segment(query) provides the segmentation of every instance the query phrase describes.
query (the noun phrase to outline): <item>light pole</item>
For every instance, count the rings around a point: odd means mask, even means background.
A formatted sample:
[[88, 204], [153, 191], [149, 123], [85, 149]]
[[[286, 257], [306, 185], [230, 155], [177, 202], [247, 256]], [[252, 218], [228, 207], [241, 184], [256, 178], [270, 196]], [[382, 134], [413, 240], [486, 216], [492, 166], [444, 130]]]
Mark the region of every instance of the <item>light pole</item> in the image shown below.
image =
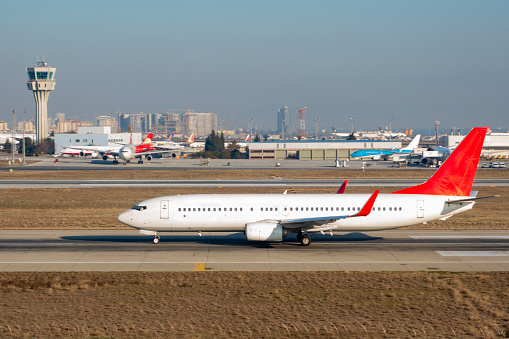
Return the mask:
[[351, 122], [351, 133], [353, 136], [353, 130], [354, 132], [353, 125], [355, 118], [350, 118]]
[[24, 109], [22, 116], [23, 122], [23, 145], [22, 143], [23, 149], [23, 165], [26, 165], [26, 161], [25, 156], [26, 151], [25, 146], [26, 148], [25, 141], [25, 121], [24, 117], [26, 112]]
[[393, 118], [390, 118], [389, 121], [389, 126], [390, 132], [389, 130], [390, 135], [390, 139], [392, 142], [392, 122]]
[[317, 118], [315, 121], [316, 126], [315, 127], [315, 138], [317, 141], [318, 137], [318, 123], [320, 120], [320, 118]]
[[12, 163], [14, 166], [14, 162], [15, 142], [15, 115], [16, 111], [14, 110], [12, 110], [12, 136], [11, 143], [12, 159]]

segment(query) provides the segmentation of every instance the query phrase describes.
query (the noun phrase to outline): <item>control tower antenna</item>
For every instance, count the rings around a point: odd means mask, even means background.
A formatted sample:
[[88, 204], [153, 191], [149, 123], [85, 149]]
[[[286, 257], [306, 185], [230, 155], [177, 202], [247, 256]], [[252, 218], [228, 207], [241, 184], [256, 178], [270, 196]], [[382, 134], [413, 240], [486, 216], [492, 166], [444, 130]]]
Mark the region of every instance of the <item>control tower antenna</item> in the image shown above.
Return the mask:
[[298, 138], [299, 140], [305, 137], [305, 112], [307, 111], [307, 107], [298, 107], [299, 117], [299, 125]]
[[55, 81], [54, 76], [57, 69], [49, 66], [45, 60], [40, 61], [38, 60], [35, 66], [26, 68], [28, 79], [27, 84], [28, 90], [34, 91], [33, 92], [36, 104], [36, 141], [38, 145], [41, 142], [47, 137], [49, 132], [48, 125], [47, 103], [50, 91], [55, 89]]

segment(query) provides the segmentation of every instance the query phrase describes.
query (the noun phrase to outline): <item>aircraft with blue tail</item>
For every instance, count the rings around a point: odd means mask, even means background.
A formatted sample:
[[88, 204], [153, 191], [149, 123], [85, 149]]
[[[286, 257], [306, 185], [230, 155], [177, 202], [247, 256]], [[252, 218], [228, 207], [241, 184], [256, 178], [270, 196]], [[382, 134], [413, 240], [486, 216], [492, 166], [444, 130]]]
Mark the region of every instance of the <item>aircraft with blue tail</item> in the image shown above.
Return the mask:
[[373, 160], [386, 160], [390, 157], [397, 155], [398, 156], [407, 156], [411, 154], [418, 146], [420, 139], [421, 135], [419, 133], [409, 144], [409, 145], [403, 148], [399, 149], [383, 149], [379, 150], [375, 149], [360, 150], [355, 152], [350, 155], [353, 158], [369, 158]]

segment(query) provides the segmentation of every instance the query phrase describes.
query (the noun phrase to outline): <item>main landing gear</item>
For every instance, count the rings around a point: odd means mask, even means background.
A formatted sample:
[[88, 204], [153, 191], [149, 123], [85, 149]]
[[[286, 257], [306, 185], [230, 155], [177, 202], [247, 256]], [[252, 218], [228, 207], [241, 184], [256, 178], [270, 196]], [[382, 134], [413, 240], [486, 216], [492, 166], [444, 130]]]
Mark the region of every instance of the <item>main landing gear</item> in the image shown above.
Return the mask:
[[154, 244], [158, 244], [160, 240], [160, 236], [156, 234], [154, 237], [153, 242]]
[[311, 244], [311, 240], [309, 236], [305, 233], [301, 231], [297, 234], [297, 239], [301, 244], [303, 246], [308, 246]]

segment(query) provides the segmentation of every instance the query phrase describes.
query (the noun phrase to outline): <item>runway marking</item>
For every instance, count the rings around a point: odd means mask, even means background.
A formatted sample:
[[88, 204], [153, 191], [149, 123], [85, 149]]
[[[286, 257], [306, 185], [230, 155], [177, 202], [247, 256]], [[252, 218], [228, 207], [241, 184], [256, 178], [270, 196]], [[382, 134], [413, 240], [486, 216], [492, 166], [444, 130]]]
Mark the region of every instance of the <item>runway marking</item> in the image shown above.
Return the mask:
[[205, 263], [195, 263], [194, 267], [194, 271], [204, 271], [205, 269]]
[[435, 251], [442, 256], [509, 256], [509, 251]]
[[417, 239], [509, 239], [509, 236], [487, 236], [479, 235], [481, 236], [461, 235], [457, 235], [453, 236], [410, 236], [410, 238]]

